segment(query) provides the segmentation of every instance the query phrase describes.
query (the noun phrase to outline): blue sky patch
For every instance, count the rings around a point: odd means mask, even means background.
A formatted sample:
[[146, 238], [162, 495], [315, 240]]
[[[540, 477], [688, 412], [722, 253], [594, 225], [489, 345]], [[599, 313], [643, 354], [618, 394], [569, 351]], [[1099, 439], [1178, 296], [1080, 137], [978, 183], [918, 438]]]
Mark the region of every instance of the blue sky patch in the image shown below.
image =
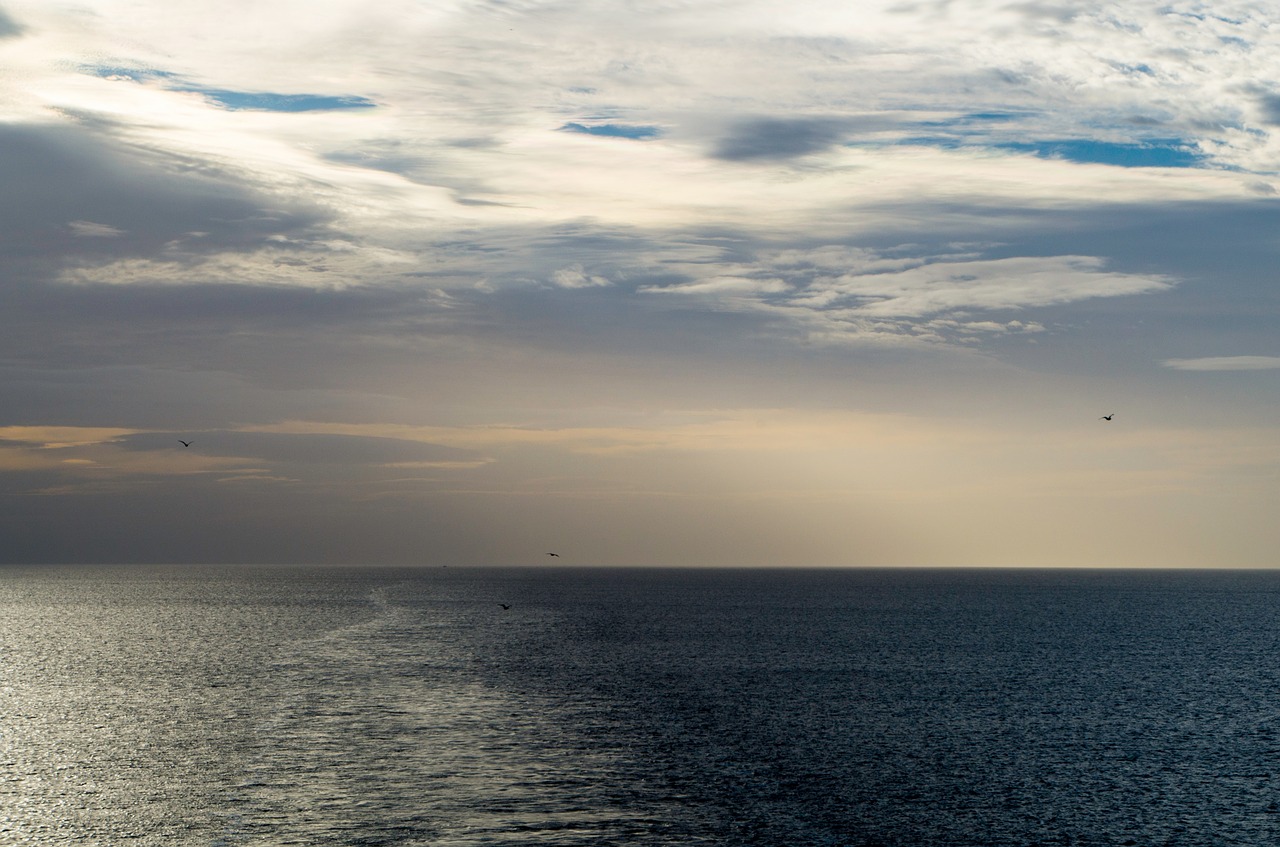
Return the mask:
[[[998, 125], [1023, 121], [1036, 116], [1031, 112], [1001, 111], [981, 111], [961, 114], [937, 120], [916, 121], [913, 126], [925, 130], [955, 131], [958, 135], [952, 140], [968, 138], [970, 142], [977, 137], [975, 133], [989, 132]], [[921, 143], [919, 139], [911, 139], [905, 143], [915, 144]]]
[[602, 124], [586, 125], [570, 121], [557, 129], [561, 131], [580, 133], [598, 136], [643, 140], [655, 138], [662, 134], [660, 129], [656, 126], [612, 124]]
[[367, 98], [359, 96], [336, 96], [305, 94], [284, 94], [268, 92], [246, 92], [190, 86], [173, 86], [172, 90], [201, 94], [211, 101], [233, 111], [243, 110], [285, 112], [289, 113], [349, 109], [372, 108], [377, 104]]
[[963, 116], [964, 120], [975, 122], [998, 121], [1003, 121], [1016, 120], [1026, 116], [1011, 112], [975, 112]]
[[85, 72], [105, 79], [128, 80], [137, 83], [157, 81], [172, 91], [201, 94], [213, 103], [233, 111], [244, 110], [286, 112], [328, 111], [346, 109], [373, 108], [376, 104], [371, 100], [361, 96], [340, 96], [305, 94], [286, 94], [271, 92], [249, 92], [199, 86], [184, 82], [181, 76], [161, 70], [102, 65], [84, 67]]
[[1078, 163], [1104, 164], [1125, 167], [1196, 167], [1205, 158], [1174, 139], [1161, 139], [1145, 143], [1121, 143], [1086, 140], [1071, 140], [1028, 142], [1011, 142], [992, 145], [998, 149], [1029, 153], [1041, 158], [1056, 158]]
[[[958, 149], [962, 147], [973, 147], [981, 145], [953, 136], [914, 136], [902, 139], [896, 143], [903, 146], [921, 146], [936, 147], [944, 149]], [[868, 146], [866, 145], [852, 145], [856, 146]]]
[[937, 147], [942, 149], [987, 148], [1034, 155], [1040, 158], [1060, 159], [1081, 164], [1103, 164], [1129, 168], [1150, 167], [1179, 168], [1198, 167], [1206, 158], [1176, 139], [1158, 139], [1143, 143], [1120, 143], [1078, 139], [1049, 141], [981, 143], [964, 137], [946, 136], [917, 136], [904, 139], [897, 143], [904, 145]]

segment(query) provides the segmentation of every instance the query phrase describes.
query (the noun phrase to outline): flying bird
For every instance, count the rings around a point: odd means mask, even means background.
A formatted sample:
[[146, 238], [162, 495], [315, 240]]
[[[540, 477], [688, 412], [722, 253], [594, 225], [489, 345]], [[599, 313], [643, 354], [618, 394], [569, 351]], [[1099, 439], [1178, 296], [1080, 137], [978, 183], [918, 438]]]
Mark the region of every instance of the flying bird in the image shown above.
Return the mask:
[[546, 555], [553, 557], [560, 557], [559, 553], [549, 552]]
[[184, 447], [188, 447], [190, 446], [192, 442], [179, 439], [179, 443], [183, 445]]
[[1102, 416], [1098, 419], [1109, 421], [1111, 421], [1113, 417], [1114, 413], [1110, 413], [1110, 414], [1103, 416]]
[[500, 603], [499, 604], [503, 610], [508, 610], [511, 608], [510, 604]]

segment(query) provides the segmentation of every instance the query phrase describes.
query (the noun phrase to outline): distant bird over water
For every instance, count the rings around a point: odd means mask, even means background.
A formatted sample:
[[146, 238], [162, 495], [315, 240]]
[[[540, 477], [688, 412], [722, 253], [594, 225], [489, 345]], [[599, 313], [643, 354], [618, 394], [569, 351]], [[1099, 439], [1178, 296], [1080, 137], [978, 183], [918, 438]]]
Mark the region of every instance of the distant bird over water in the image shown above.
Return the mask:
[[184, 447], [188, 447], [190, 446], [192, 442], [179, 439], [179, 443], [183, 445]]
[[553, 552], [548, 552], [546, 555], [553, 557], [559, 558], [561, 556], [557, 553]]
[[1111, 413], [1102, 417], [1098, 418], [1101, 420], [1111, 421], [1115, 413]]
[[511, 606], [510, 604], [500, 603], [499, 604], [503, 610], [508, 610], [512, 607]]

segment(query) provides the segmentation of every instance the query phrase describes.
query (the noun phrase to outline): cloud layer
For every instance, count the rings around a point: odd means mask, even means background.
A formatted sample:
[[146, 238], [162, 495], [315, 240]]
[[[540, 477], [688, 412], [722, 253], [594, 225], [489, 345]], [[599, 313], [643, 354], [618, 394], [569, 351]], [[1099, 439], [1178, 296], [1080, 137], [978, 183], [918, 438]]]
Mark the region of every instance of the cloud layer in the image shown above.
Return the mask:
[[[1252, 520], [1254, 498], [1273, 493], [1274, 331], [1280, 300], [1274, 287], [1279, 57], [1266, 4], [925, 2], [689, 3], [277, 2], [228, 10], [195, 2], [63, 5], [21, 0], [0, 7], [0, 184], [0, 482], [16, 559], [203, 557], [267, 560], [290, 550], [282, 535], [316, 532], [298, 556], [510, 562], [548, 546], [539, 525], [592, 540], [595, 560], [617, 563], [1004, 563], [1099, 563], [1192, 561], [1258, 564], [1275, 533]], [[1092, 442], [1097, 414], [1123, 410], [1154, 447], [1121, 438], [1126, 455]], [[202, 505], [208, 520], [148, 541], [150, 509]], [[64, 500], [91, 514], [81, 539], [58, 535]], [[1198, 457], [1217, 427], [1236, 433], [1237, 454]], [[1089, 494], [1104, 489], [1127, 493], [1100, 506]], [[859, 433], [867, 449], [844, 444], [841, 427]], [[1071, 533], [1085, 520], [1103, 521], [1101, 533]]]
[[1172, 359], [1165, 362], [1166, 366], [1179, 370], [1190, 371], [1247, 371], [1280, 369], [1280, 357], [1268, 356], [1230, 356], [1226, 357], [1207, 357], [1195, 359]]

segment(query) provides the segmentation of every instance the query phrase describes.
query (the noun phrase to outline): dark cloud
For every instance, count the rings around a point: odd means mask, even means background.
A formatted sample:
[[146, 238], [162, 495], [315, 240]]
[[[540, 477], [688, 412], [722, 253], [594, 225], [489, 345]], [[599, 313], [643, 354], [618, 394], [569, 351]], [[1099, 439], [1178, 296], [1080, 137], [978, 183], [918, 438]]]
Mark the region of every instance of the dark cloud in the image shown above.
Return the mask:
[[1259, 95], [1257, 101], [1264, 120], [1269, 124], [1275, 126], [1280, 126], [1280, 94], [1272, 93], [1268, 93]]
[[[418, 290], [362, 288], [333, 290], [209, 283], [182, 285], [127, 285], [99, 286], [29, 285], [0, 290], [0, 403], [5, 423], [62, 423], [81, 426], [109, 420], [120, 426], [222, 426], [292, 417], [348, 419], [353, 408], [373, 409], [378, 401], [385, 407], [402, 388], [397, 383], [415, 360], [421, 368], [422, 347], [432, 342], [435, 311]], [[371, 392], [388, 394], [380, 400], [354, 396]]]
[[[126, 279], [127, 285], [54, 285], [63, 271], [106, 266], [125, 259], [160, 260], [159, 268], [193, 266], [206, 257], [256, 252], [269, 242], [278, 256], [306, 250], [307, 239], [324, 229], [329, 217], [312, 207], [263, 193], [234, 173], [209, 171], [196, 162], [132, 146], [118, 139], [110, 122], [89, 120], [72, 124], [0, 127], [0, 180], [7, 201], [0, 205], [0, 331], [0, 403], [6, 422], [61, 420], [73, 424], [109, 419], [144, 425], [150, 407], [164, 420], [207, 419], [224, 406], [227, 414], [269, 407], [264, 397], [234, 397], [259, 380], [264, 367], [254, 367], [250, 352], [268, 369], [274, 360], [260, 349], [273, 334], [288, 337], [288, 327], [321, 326], [337, 322], [343, 296], [313, 297], [306, 289], [244, 285], [237, 279], [214, 279], [205, 284], [174, 285]], [[220, 403], [195, 392], [215, 387], [231, 394]]]
[[739, 123], [726, 135], [720, 139], [712, 153], [714, 157], [730, 161], [783, 160], [821, 152], [842, 142], [850, 132], [849, 122], [841, 119], [821, 118], [758, 118]]
[[[161, 485], [96, 490], [89, 488], [68, 496], [14, 495], [0, 491], [0, 532], [7, 541], [0, 552], [0, 563], [93, 562], [197, 562], [218, 563], [241, 562], [420, 562], [424, 556], [442, 557], [442, 564], [461, 562], [475, 527], [466, 525], [473, 518], [460, 509], [424, 508], [420, 501], [353, 498], [306, 486], [216, 480], [210, 475], [198, 474], [165, 480]], [[6, 483], [24, 485], [27, 491], [56, 490], [60, 480], [48, 474], [7, 474]]]
[[78, 363], [64, 353], [61, 359], [44, 367], [20, 366], [0, 367], [0, 407], [5, 411], [0, 420], [4, 425], [96, 426], [103, 422], [122, 427], [160, 427], [228, 425], [238, 421], [273, 419], [281, 402], [298, 401], [280, 392], [256, 389], [240, 378], [226, 374], [193, 372], [178, 366], [168, 370], [161, 366], [92, 366], [87, 355]]
[[20, 35], [24, 32], [24, 28], [15, 21], [2, 9], [0, 9], [0, 38], [16, 37]]
[[196, 254], [255, 247], [272, 235], [302, 232], [321, 224], [328, 217], [318, 210], [267, 196], [231, 173], [203, 171], [199, 163], [134, 147], [112, 139], [110, 125], [0, 126], [0, 184], [4, 185], [5, 201], [0, 207], [0, 261], [35, 260], [44, 266], [154, 254], [175, 239], [185, 239], [184, 250]]

